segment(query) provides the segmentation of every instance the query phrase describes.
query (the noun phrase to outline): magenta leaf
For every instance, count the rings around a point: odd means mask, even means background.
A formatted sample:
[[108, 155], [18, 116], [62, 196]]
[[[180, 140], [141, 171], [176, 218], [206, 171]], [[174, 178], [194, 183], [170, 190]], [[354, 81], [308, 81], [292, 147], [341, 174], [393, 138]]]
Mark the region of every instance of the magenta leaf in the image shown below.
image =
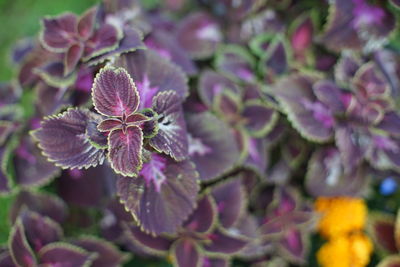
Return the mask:
[[77, 24], [77, 18], [75, 14], [70, 13], [66, 13], [59, 16], [53, 18], [49, 17], [43, 19], [43, 29], [41, 33], [41, 40], [43, 45], [49, 50], [55, 52], [65, 52], [75, 41], [76, 36], [75, 36]]
[[173, 246], [172, 247], [172, 252], [174, 263], [179, 267], [184, 267], [188, 266], [199, 267], [202, 262], [202, 255], [200, 247], [194, 241], [190, 239], [183, 238], [174, 242]]
[[36, 259], [32, 250], [26, 238], [25, 233], [24, 227], [21, 220], [17, 220], [12, 229], [9, 238], [9, 246], [11, 255], [15, 264], [22, 267], [31, 267], [36, 265]]
[[179, 161], [186, 159], [188, 155], [188, 143], [185, 120], [184, 119], [183, 112], [179, 96], [175, 91], [166, 91], [158, 94], [153, 98], [153, 109], [158, 115], [158, 132], [154, 137], [150, 139], [150, 145], [158, 151], [166, 153], [175, 159]]
[[97, 74], [94, 83], [92, 90], [92, 96], [95, 108], [100, 113], [107, 116], [116, 117], [128, 116], [135, 112], [139, 105], [140, 99], [134, 83], [127, 71], [122, 68], [105, 67]]
[[305, 238], [303, 234], [298, 230], [292, 228], [286, 231], [283, 238], [281, 239], [279, 248], [282, 255], [286, 255], [284, 256], [289, 260], [294, 263], [303, 263], [308, 250], [308, 244], [305, 240]]
[[93, 261], [97, 256], [93, 253], [89, 253], [81, 248], [77, 246], [62, 242], [54, 242], [43, 247], [38, 253], [38, 257], [41, 263], [45, 265], [48, 264], [52, 264], [62, 266], [80, 266], [91, 265]]
[[39, 142], [39, 146], [48, 160], [63, 168], [86, 168], [100, 164], [102, 164], [105, 158], [104, 151], [93, 146], [86, 135], [86, 129], [88, 125], [88, 122], [94, 114], [87, 110], [75, 109], [71, 108], [57, 116], [46, 117], [42, 122], [40, 128], [32, 133], [35, 139]]
[[142, 132], [140, 128], [136, 126], [131, 126], [126, 129], [125, 134], [123, 130], [114, 130], [109, 134], [108, 141], [109, 150], [108, 157], [112, 167], [116, 173], [126, 176], [132, 177], [137, 176], [138, 172], [142, 167], [142, 154], [143, 136]]
[[[139, 177], [134, 179], [121, 177], [117, 182], [117, 191], [121, 201], [132, 214], [137, 221], [143, 231], [157, 235], [164, 232], [171, 233], [175, 233], [178, 228], [194, 209], [199, 188], [197, 177], [197, 173], [193, 164], [189, 161], [176, 162], [168, 157], [163, 168], [158, 160], [158, 164], [150, 163], [153, 164], [153, 168], [147, 168], [145, 163]], [[153, 179], [158, 179], [157, 176], [164, 180], [158, 191]]]

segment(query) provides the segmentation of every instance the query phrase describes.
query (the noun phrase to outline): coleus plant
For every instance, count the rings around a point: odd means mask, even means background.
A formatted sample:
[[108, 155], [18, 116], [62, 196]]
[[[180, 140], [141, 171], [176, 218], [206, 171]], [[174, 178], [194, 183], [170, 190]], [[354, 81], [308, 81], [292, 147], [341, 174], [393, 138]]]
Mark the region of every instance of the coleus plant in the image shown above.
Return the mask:
[[[177, 266], [229, 266], [236, 263], [246, 266], [278, 266], [301, 265], [308, 261], [309, 242], [316, 217], [307, 198], [344, 195], [362, 197], [371, 189], [372, 176], [378, 171], [396, 174], [399, 170], [399, 120], [398, 108], [400, 61], [399, 50], [393, 41], [397, 1], [315, 1], [309, 6], [303, 1], [168, 1], [145, 8], [136, 0], [106, 0], [79, 16], [69, 13], [43, 18], [39, 39], [19, 43], [12, 54], [18, 73], [17, 81], [0, 85], [0, 193], [12, 196], [9, 223], [12, 227], [8, 245], [0, 248], [0, 265], [25, 266], [52, 264], [118, 266], [128, 259], [119, 250], [148, 258], [165, 258]], [[26, 190], [41, 187], [58, 194], [63, 200], [35, 190]], [[79, 235], [75, 232], [104, 236], [107, 240]]]

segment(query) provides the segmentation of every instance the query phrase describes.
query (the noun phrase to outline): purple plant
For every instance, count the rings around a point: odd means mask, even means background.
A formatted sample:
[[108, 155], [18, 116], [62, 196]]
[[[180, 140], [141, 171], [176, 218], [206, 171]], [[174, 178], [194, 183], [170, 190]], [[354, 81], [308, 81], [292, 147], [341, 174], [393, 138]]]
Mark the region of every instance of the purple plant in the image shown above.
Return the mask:
[[[137, 0], [105, 0], [78, 16], [68, 12], [57, 16], [44, 18], [38, 40], [29, 39], [17, 44], [11, 56], [18, 72], [14, 80], [0, 85], [0, 196], [7, 196], [9, 243], [3, 247], [2, 233], [3, 221], [0, 217], [0, 266], [119, 266], [128, 261], [132, 253], [150, 265], [164, 259], [179, 267], [198, 266], [299, 266], [311, 261], [310, 242], [319, 216], [313, 211], [313, 198], [342, 196], [365, 197], [376, 191], [377, 180], [387, 198], [396, 195], [396, 186], [379, 181], [390, 176], [395, 185], [400, 169], [400, 114], [398, 110], [400, 86], [400, 53], [394, 32], [398, 2], [351, 0], [320, 1], [311, 7], [303, 1], [206, 1], [166, 1], [145, 9]], [[380, 248], [396, 253], [394, 216], [382, 216], [373, 221], [371, 232]], [[399, 261], [393, 254], [385, 264]]]

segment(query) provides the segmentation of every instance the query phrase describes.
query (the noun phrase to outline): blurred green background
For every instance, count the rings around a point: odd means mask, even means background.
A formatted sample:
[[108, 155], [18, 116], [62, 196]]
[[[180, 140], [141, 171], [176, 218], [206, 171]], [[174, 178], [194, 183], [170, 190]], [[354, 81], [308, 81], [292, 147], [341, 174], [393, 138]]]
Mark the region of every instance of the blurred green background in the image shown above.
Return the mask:
[[87, 8], [98, 2], [97, 0], [0, 0], [0, 81], [6, 81], [12, 78], [14, 69], [10, 62], [10, 51], [14, 43], [20, 39], [29, 36], [33, 36], [37, 35], [40, 27], [40, 19], [46, 15], [56, 15], [66, 11], [70, 11], [79, 14], [83, 12]]

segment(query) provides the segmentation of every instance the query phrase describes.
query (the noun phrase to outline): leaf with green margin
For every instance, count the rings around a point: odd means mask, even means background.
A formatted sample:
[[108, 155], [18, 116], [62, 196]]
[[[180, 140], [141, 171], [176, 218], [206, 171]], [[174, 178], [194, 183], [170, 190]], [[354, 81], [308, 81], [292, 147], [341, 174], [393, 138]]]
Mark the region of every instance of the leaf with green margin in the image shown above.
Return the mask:
[[1, 206], [0, 213], [0, 245], [4, 244], [7, 242], [9, 233], [11, 228], [11, 227], [8, 214], [12, 204], [14, 201], [15, 197], [16, 196], [13, 195], [9, 196], [0, 196], [0, 208]]

